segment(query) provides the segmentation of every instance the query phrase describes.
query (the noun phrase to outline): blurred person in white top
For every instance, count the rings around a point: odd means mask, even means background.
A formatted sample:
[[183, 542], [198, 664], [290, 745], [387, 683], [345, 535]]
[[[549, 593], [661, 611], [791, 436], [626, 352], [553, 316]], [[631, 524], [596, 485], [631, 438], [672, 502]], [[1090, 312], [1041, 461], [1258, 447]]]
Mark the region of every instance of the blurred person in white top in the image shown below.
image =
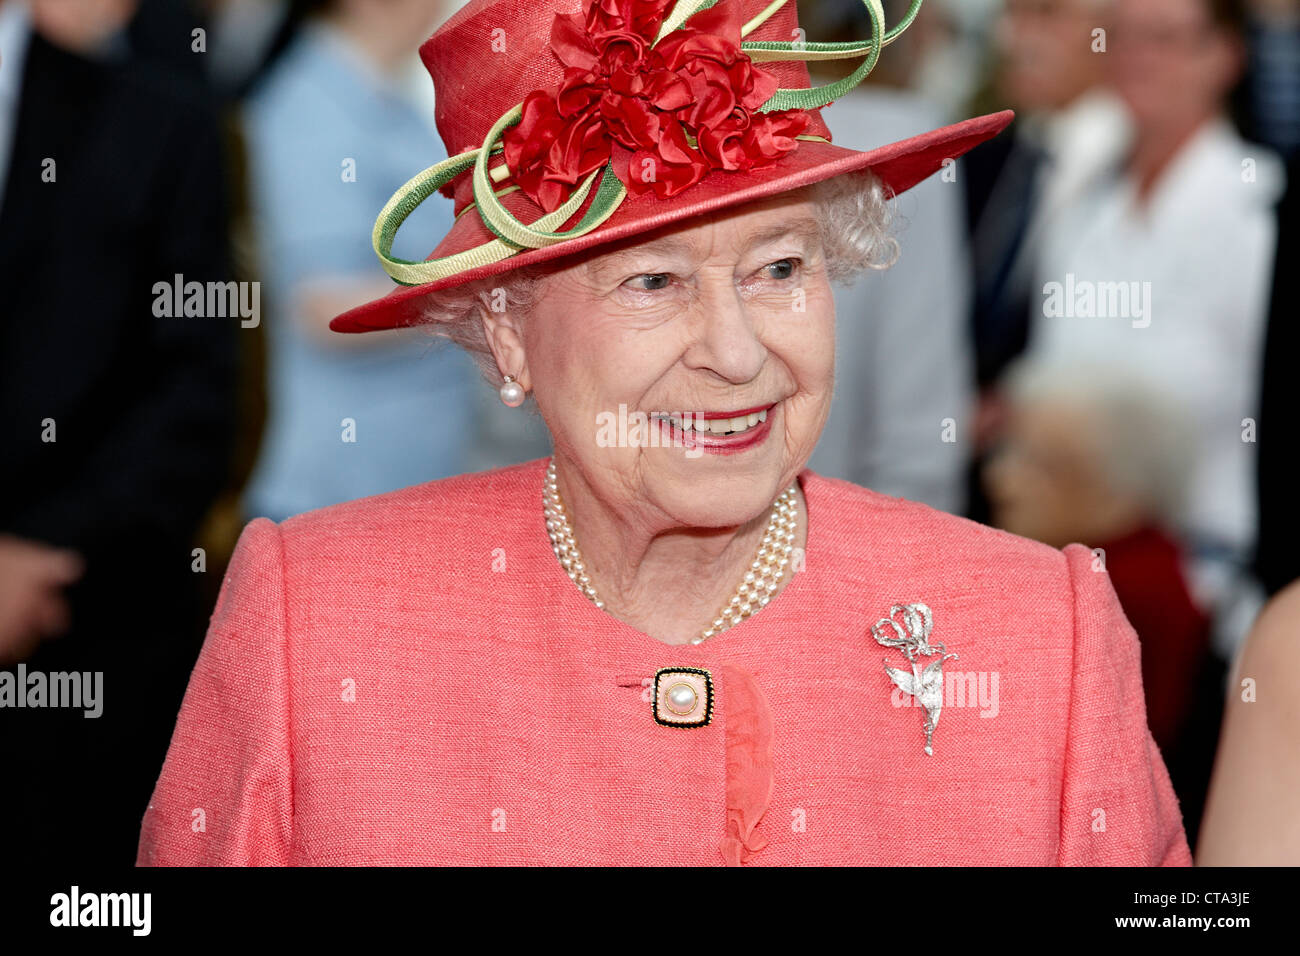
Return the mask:
[[1235, 0], [1147, 0], [1116, 5], [1106, 61], [1111, 81], [1133, 115], [1136, 139], [1115, 173], [1075, 199], [1050, 226], [1042, 243], [1038, 289], [1041, 293], [1030, 343], [1030, 357], [1103, 361], [1164, 392], [1190, 412], [1199, 433], [1188, 503], [1178, 528], [1193, 553], [1189, 571], [1197, 598], [1217, 616], [1216, 648], [1229, 658], [1260, 603], [1245, 569], [1257, 535], [1257, 505], [1254, 488], [1255, 434], [1262, 342], [1276, 242], [1274, 207], [1285, 183], [1281, 165], [1266, 149], [1243, 142], [1224, 115], [1224, 102], [1243, 71], [1242, 12]]
[[1034, 251], [1038, 236], [1076, 196], [1116, 162], [1132, 142], [1133, 131], [1128, 110], [1106, 80], [1104, 49], [1106, 31], [1116, 5], [1114, 0], [1007, 0], [995, 30], [999, 62], [999, 87], [1020, 114], [1015, 135], [1029, 139], [1043, 149], [1047, 163], [1040, 177], [1034, 211], [1025, 247]]

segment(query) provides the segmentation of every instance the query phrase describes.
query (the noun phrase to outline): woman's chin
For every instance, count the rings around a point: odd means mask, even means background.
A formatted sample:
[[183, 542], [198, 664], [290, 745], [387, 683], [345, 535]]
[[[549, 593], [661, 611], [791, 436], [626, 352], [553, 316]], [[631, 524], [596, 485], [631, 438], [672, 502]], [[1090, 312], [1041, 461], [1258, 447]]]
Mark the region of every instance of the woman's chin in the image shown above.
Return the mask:
[[739, 526], [766, 515], [784, 488], [781, 484], [782, 471], [779, 465], [770, 468], [740, 469], [731, 472], [699, 468], [697, 463], [689, 461], [658, 477], [648, 489], [650, 500], [655, 501], [682, 526], [698, 528], [726, 528]]

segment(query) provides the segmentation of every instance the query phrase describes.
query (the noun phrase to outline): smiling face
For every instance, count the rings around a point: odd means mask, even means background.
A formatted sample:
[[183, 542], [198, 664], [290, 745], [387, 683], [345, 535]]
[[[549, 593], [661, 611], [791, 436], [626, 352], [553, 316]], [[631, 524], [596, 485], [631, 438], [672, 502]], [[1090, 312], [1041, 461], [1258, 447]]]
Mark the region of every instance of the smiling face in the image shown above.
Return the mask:
[[[790, 484], [811, 455], [829, 412], [834, 369], [834, 308], [819, 225], [820, 205], [796, 191], [640, 236], [546, 277], [534, 306], [519, 327], [489, 319], [489, 332], [499, 364], [533, 392], [561, 460], [592, 493], [611, 506], [660, 526], [729, 527], [754, 519]], [[634, 447], [605, 447], [600, 424], [620, 415], [620, 405], [651, 418], [672, 413], [697, 416], [693, 429], [685, 430], [670, 422], [654, 422], [658, 439]], [[704, 419], [709, 433], [696, 439]]]

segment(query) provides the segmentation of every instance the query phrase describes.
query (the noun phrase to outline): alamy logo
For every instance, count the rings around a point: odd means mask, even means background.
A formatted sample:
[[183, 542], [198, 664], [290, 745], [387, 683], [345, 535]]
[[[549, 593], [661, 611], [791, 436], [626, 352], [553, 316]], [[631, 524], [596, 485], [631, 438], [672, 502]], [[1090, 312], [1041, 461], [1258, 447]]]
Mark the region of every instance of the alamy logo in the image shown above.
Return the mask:
[[60, 708], [83, 709], [85, 718], [99, 718], [103, 710], [103, 672], [56, 672], [49, 674], [38, 671], [28, 672], [25, 664], [19, 664], [15, 673], [0, 670], [0, 708]]
[[[1000, 673], [996, 671], [950, 671], [943, 672], [941, 681], [935, 681], [935, 702], [945, 708], [974, 708], [979, 710], [979, 716], [983, 718], [997, 718], [999, 711], [999, 693]], [[891, 668], [890, 675], [896, 686], [890, 701], [897, 707], [920, 707], [926, 704], [924, 698], [925, 682], [920, 676]], [[914, 687], [922, 687], [922, 696], [917, 696]]]
[[70, 893], [56, 893], [51, 898], [50, 925], [56, 927], [131, 927], [135, 936], [148, 936], [151, 931], [151, 893], [81, 893], [78, 886], [72, 885]]
[[1066, 275], [1064, 283], [1052, 281], [1043, 286], [1043, 314], [1045, 318], [1115, 318], [1130, 319], [1133, 328], [1145, 328], [1150, 326], [1152, 318], [1152, 283], [1135, 281], [1099, 282], [1078, 279], [1072, 272]]
[[694, 439], [695, 434], [712, 433], [711, 424], [702, 415], [692, 412], [645, 412], [637, 410], [629, 412], [627, 404], [620, 404], [617, 414], [611, 411], [600, 411], [596, 417], [596, 443], [599, 448], [639, 448], [684, 448], [686, 458], [700, 458], [704, 453]]
[[260, 282], [213, 281], [205, 282], [192, 281], [186, 282], [182, 274], [175, 274], [173, 282], [160, 281], [153, 285], [153, 315], [160, 318], [190, 317], [207, 318], [222, 318], [239, 317], [243, 328], [257, 327], [260, 323]]

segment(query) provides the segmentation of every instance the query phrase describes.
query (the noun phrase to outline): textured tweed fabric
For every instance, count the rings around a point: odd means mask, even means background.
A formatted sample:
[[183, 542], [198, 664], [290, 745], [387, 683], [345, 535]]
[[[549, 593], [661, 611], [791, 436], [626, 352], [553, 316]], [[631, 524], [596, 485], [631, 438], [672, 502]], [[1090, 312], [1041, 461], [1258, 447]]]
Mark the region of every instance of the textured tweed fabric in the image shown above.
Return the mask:
[[[699, 646], [667, 647], [592, 606], [563, 572], [550, 549], [540, 505], [545, 460], [427, 484], [274, 523], [256, 519], [244, 531], [180, 713], [171, 748], [143, 823], [140, 864], [895, 864], [1188, 865], [1190, 854], [1165, 766], [1146, 725], [1138, 643], [1106, 577], [1081, 545], [1058, 550], [807, 471], [800, 476], [810, 513], [806, 567], [755, 617]], [[877, 644], [869, 629], [895, 605], [918, 602], [934, 610], [933, 639], [961, 656], [944, 664], [946, 686], [967, 692], [943, 706], [930, 757], [924, 753], [923, 711], [893, 687], [882, 666], [908, 667], [900, 651]], [[708, 668], [716, 690], [714, 721], [694, 730], [658, 725], [645, 684], [660, 667]]]

